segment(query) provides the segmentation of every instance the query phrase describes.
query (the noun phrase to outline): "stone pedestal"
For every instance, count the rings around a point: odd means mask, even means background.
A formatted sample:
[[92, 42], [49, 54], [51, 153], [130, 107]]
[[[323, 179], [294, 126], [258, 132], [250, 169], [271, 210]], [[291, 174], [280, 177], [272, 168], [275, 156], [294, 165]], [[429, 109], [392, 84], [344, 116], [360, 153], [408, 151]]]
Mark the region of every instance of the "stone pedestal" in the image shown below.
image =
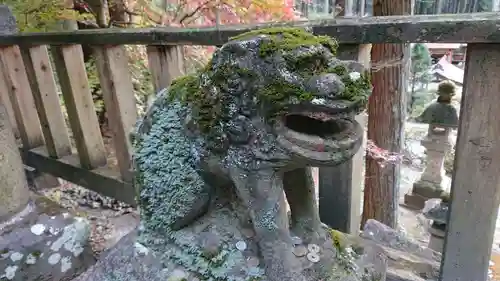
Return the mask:
[[[446, 233], [447, 223], [447, 218], [449, 210], [449, 202], [443, 198], [440, 203], [423, 212], [423, 215], [428, 219], [432, 220], [432, 224], [429, 230], [430, 236], [430, 240], [428, 246], [431, 249], [437, 252], [442, 252], [444, 244], [444, 240]], [[442, 197], [446, 199], [446, 196]]]
[[426, 156], [427, 154], [426, 166], [419, 180], [413, 184], [413, 187], [411, 193], [405, 195], [404, 200], [405, 204], [410, 207], [419, 210], [423, 208], [426, 200], [433, 198], [439, 198], [443, 192], [442, 181], [445, 174], [444, 167], [443, 167], [445, 155], [452, 146], [449, 138], [450, 128], [442, 128], [430, 125], [427, 137], [420, 142], [426, 149]]
[[428, 245], [429, 248], [437, 252], [442, 252], [444, 245], [444, 239], [446, 234], [445, 229], [446, 231], [446, 226], [444, 225], [440, 225], [433, 223], [430, 229], [429, 228], [430, 238]]

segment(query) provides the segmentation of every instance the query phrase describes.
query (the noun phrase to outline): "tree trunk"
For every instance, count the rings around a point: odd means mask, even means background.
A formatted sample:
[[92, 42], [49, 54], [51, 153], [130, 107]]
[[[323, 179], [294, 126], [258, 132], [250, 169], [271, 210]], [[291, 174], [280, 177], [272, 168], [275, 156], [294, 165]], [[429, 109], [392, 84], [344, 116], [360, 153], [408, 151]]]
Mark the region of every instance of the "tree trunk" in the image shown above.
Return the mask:
[[[373, 44], [371, 53], [372, 61], [372, 74], [373, 92], [368, 105], [368, 138], [380, 147], [393, 152], [400, 152], [402, 147], [404, 123], [406, 112], [406, 87], [403, 81], [407, 68], [408, 44]], [[392, 227], [397, 227], [397, 217], [399, 178], [399, 164], [388, 165], [383, 168], [374, 160], [367, 157], [366, 166], [363, 213], [362, 220], [363, 225], [369, 219], [375, 219]], [[411, 14], [411, 0], [373, 0], [374, 16], [383, 16]]]
[[30, 195], [22, 161], [16, 141], [5, 108], [0, 101], [0, 186], [0, 221], [7, 219], [19, 211], [20, 211], [27, 205]]
[[104, 28], [108, 27], [109, 16], [108, 7], [108, 1], [106, 0], [87, 0], [87, 3], [95, 14], [96, 20], [97, 23], [100, 28]]
[[130, 24], [130, 17], [128, 16], [127, 9], [127, 5], [126, 0], [112, 0], [108, 1], [110, 19], [112, 23], [118, 26], [126, 26]]

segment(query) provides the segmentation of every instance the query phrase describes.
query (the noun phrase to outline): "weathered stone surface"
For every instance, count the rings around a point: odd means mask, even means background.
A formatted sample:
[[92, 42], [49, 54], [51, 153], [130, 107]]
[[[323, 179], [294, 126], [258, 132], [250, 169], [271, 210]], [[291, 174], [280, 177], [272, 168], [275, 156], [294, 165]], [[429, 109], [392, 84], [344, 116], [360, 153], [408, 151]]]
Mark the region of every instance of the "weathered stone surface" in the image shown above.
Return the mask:
[[447, 217], [449, 208], [449, 204], [447, 203], [441, 202], [440, 204], [436, 204], [435, 206], [424, 212], [423, 213], [425, 217], [434, 221], [435, 223], [443, 225], [447, 224]]
[[7, 5], [1, 4], [0, 7], [0, 34], [12, 34], [17, 32], [17, 27], [16, 20], [10, 9]]
[[137, 236], [137, 231], [132, 231], [121, 239], [112, 249], [102, 255], [98, 262], [91, 267], [86, 271], [71, 281], [92, 281], [94, 280], [105, 281], [168, 281], [169, 274], [169, 270], [163, 267], [162, 262], [155, 256], [153, 252], [136, 242]]
[[[207, 276], [199, 273], [211, 271], [209, 262], [200, 257], [194, 258], [189, 256], [189, 252], [203, 244], [197, 244], [197, 235], [190, 234], [179, 235], [178, 239], [182, 240], [182, 244], [164, 244], [164, 238], [149, 238], [156, 241], [147, 248], [136, 241], [150, 242], [144, 241], [142, 237], [137, 238], [137, 232], [133, 232], [124, 237], [115, 247], [101, 257], [97, 263], [73, 281], [90, 281], [94, 280], [105, 281], [163, 281], [176, 280], [180, 274], [189, 281], [200, 280], [206, 280]], [[333, 273], [328, 280], [345, 281], [358, 281], [364, 274], [374, 278], [366, 280], [383, 280], [387, 266], [386, 258], [381, 255], [377, 245], [371, 244], [360, 244], [362, 239], [342, 238], [343, 242], [334, 249], [336, 261], [330, 269]], [[215, 255], [211, 256], [212, 262], [219, 262], [232, 267], [229, 273], [232, 280], [253, 280], [252, 277], [261, 280], [268, 280], [263, 271], [259, 266], [260, 260], [256, 243], [251, 240], [244, 240], [248, 242], [246, 251], [239, 251], [233, 244], [233, 248], [223, 248]], [[315, 264], [307, 259], [306, 255], [297, 258], [297, 262], [307, 271], [314, 269]], [[208, 227], [204, 232], [219, 233], [221, 227]], [[180, 263], [163, 263], [169, 255]], [[228, 276], [226, 271], [219, 271], [221, 281]], [[301, 245], [307, 254], [317, 254], [308, 251], [306, 245]], [[317, 253], [320, 259], [326, 256], [321, 253]], [[230, 223], [235, 222], [231, 219], [226, 227], [231, 228]], [[325, 248], [320, 246], [320, 251], [325, 251]], [[234, 242], [241, 237], [234, 237]], [[310, 276], [310, 280], [317, 280]], [[198, 225], [199, 230], [204, 228]], [[165, 252], [159, 252], [160, 248]], [[193, 260], [194, 264], [188, 264]], [[347, 234], [340, 234], [349, 237]]]
[[396, 281], [418, 281], [438, 278], [440, 268], [441, 254], [430, 249], [421, 246], [414, 242], [403, 234], [375, 220], [368, 220], [361, 235], [367, 241], [371, 241], [380, 246], [380, 254], [386, 256], [388, 261], [387, 280]]
[[63, 213], [56, 209], [49, 212], [39, 204], [35, 205], [30, 204], [27, 209], [14, 218], [10, 223], [4, 223], [0, 228], [0, 280], [31, 281], [39, 281], [48, 280], [52, 281], [69, 280], [84, 270], [95, 261], [88, 243], [90, 232], [90, 225], [85, 219], [72, 216], [68, 213]]

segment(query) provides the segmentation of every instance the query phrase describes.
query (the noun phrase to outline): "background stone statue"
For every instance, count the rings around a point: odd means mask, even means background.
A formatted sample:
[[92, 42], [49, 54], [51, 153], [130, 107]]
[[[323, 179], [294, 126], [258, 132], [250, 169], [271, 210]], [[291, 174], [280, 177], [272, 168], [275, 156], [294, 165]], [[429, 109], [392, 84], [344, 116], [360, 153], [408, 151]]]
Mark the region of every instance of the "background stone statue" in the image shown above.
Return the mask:
[[427, 106], [423, 113], [415, 121], [429, 124], [428, 133], [421, 143], [426, 149], [426, 166], [419, 180], [414, 183], [411, 194], [405, 194], [405, 204], [410, 207], [417, 209], [421, 209], [425, 206], [425, 201], [431, 198], [439, 198], [443, 192], [442, 181], [445, 173], [443, 165], [446, 153], [452, 148], [452, 143], [450, 140], [450, 131], [458, 126], [458, 115], [455, 108], [451, 104], [451, 100], [455, 93], [455, 85], [451, 82], [445, 81], [439, 85], [437, 93], [438, 97], [436, 101]]

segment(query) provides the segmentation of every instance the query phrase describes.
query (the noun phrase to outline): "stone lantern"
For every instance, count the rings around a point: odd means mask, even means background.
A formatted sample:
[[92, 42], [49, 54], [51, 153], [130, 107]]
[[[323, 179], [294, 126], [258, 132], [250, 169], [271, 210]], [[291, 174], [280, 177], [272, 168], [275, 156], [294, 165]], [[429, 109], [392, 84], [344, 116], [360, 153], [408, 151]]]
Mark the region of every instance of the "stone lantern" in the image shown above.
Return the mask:
[[452, 147], [450, 140], [450, 131], [458, 125], [458, 115], [455, 108], [451, 104], [451, 100], [455, 93], [455, 85], [451, 82], [444, 82], [439, 85], [437, 93], [438, 97], [436, 101], [428, 106], [421, 115], [417, 119], [418, 122], [429, 124], [427, 136], [421, 142], [422, 146], [426, 148], [426, 152], [427, 159], [425, 168], [419, 180], [413, 184], [412, 192], [405, 195], [404, 201], [406, 205], [412, 208], [421, 210], [424, 206], [426, 200], [433, 198], [439, 198], [443, 191], [442, 182], [445, 172], [443, 167], [445, 155]]

